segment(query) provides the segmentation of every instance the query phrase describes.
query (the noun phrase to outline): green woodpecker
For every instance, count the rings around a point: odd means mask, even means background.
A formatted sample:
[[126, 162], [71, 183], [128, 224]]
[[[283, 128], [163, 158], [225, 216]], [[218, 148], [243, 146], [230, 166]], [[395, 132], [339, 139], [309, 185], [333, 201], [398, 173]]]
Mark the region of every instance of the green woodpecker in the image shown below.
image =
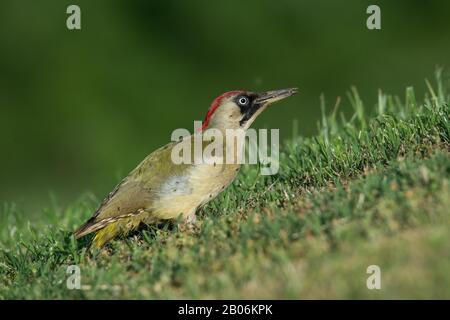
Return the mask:
[[[95, 231], [93, 245], [99, 248], [117, 235], [126, 234], [141, 224], [151, 224], [165, 220], [182, 218], [185, 223], [189, 225], [195, 222], [195, 216], [197, 209], [212, 200], [228, 186], [235, 178], [240, 167], [240, 163], [231, 163], [224, 161], [219, 165], [212, 163], [185, 163], [175, 164], [172, 157], [172, 150], [185, 143], [191, 143], [194, 138], [195, 134], [176, 142], [172, 142], [158, 149], [149, 155], [125, 178], [114, 189], [103, 201], [92, 217], [75, 232], [76, 239]], [[247, 130], [259, 114], [274, 102], [290, 96], [297, 92], [296, 88], [287, 89], [256, 93], [244, 91], [229, 91], [216, 98], [211, 105], [202, 124], [201, 130], [215, 129], [224, 132], [228, 129], [240, 129]], [[227, 151], [225, 146], [223, 157]], [[201, 148], [206, 148], [202, 142]]]

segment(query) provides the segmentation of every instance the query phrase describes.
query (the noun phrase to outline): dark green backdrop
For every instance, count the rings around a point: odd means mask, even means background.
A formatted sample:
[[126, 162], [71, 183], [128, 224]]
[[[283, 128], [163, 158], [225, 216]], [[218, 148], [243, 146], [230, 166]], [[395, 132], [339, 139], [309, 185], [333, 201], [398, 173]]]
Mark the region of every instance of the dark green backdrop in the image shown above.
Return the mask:
[[[301, 94], [270, 110], [257, 121], [257, 126], [280, 128], [284, 137], [291, 136], [293, 118], [298, 119], [300, 134], [313, 135], [320, 114], [319, 97], [323, 91], [329, 104], [333, 105], [337, 96], [343, 96], [352, 84], [356, 85], [369, 108], [375, 103], [378, 87], [388, 92], [402, 94], [405, 86], [414, 85], [420, 95], [425, 91], [424, 78], [431, 77], [436, 65], [448, 66], [450, 59], [450, 1], [310, 1], [288, 0], [219, 1], [205, 0], [175, 1], [1, 0], [0, 9], [0, 201], [18, 201], [33, 207], [48, 201], [48, 192], [52, 191], [66, 202], [89, 190], [100, 197], [107, 193], [119, 179], [155, 148], [167, 142], [173, 129], [180, 127], [192, 129], [193, 121], [202, 119], [212, 99], [221, 92], [233, 89], [263, 90], [299, 86]], [[82, 31], [69, 31], [66, 27], [66, 6], [78, 3], [82, 12]], [[366, 27], [366, 9], [369, 4], [379, 4], [382, 15], [382, 31], [369, 31]], [[346, 100], [341, 109], [349, 111]]]

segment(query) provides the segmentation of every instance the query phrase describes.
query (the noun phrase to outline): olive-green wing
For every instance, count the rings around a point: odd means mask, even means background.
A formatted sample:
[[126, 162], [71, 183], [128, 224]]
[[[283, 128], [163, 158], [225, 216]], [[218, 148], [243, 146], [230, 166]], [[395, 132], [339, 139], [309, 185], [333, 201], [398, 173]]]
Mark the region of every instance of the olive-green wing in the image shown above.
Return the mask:
[[151, 195], [144, 190], [140, 184], [135, 181], [126, 180], [119, 184], [116, 188], [103, 202], [99, 208], [92, 217], [75, 232], [76, 239], [85, 235], [103, 228], [108, 225], [119, 220], [137, 215], [143, 212], [143, 208], [147, 207], [152, 202]]
[[76, 239], [103, 228], [110, 224], [119, 220], [132, 217], [144, 213], [151, 213], [152, 204], [158, 198], [158, 189], [165, 180], [172, 175], [178, 175], [186, 169], [186, 165], [175, 165], [171, 160], [171, 152], [174, 142], [169, 144], [155, 151], [148, 156], [121, 182], [116, 187], [105, 199], [94, 214], [88, 221], [75, 231]]

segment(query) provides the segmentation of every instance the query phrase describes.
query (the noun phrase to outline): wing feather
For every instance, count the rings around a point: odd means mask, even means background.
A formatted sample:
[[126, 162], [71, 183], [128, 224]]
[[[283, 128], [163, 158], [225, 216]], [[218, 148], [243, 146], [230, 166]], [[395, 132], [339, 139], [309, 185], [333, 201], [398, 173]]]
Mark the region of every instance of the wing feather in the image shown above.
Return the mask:
[[147, 220], [152, 213], [153, 209], [153, 204], [161, 197], [160, 190], [161, 186], [173, 175], [181, 175], [188, 168], [185, 164], [175, 165], [171, 160], [171, 153], [173, 146], [178, 142], [172, 142], [158, 149], [149, 155], [124, 179], [114, 188], [102, 202], [91, 218], [74, 232], [77, 239], [90, 233], [98, 231], [114, 223], [128, 219], [136, 220], [142, 218], [142, 221]]

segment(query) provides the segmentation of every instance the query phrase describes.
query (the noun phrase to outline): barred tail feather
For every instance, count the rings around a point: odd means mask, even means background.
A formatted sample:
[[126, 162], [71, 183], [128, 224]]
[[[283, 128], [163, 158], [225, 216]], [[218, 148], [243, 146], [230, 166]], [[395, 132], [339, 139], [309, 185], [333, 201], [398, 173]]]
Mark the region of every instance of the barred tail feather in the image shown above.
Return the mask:
[[73, 233], [77, 239], [82, 237], [93, 232], [97, 232], [93, 240], [93, 245], [98, 248], [103, 246], [107, 242], [113, 238], [117, 235], [121, 233], [126, 233], [135, 228], [139, 225], [143, 218], [141, 214], [145, 213], [145, 210], [140, 209], [133, 213], [125, 214], [112, 217], [105, 218], [95, 222], [95, 219], [90, 219], [77, 230]]
[[96, 223], [93, 218], [92, 220], [89, 220], [77, 229], [74, 233], [74, 234], [77, 240], [78, 239], [88, 234], [96, 231], [104, 227], [107, 224], [100, 223]]

